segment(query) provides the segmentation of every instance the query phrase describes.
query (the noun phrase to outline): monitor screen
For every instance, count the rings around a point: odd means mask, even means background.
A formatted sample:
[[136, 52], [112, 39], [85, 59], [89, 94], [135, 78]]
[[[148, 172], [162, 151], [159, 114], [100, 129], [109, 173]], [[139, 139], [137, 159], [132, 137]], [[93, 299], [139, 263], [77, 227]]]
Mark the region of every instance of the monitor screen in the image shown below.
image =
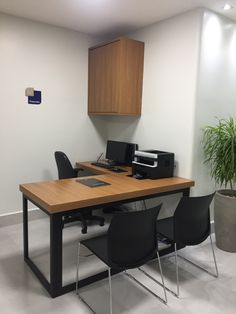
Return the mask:
[[107, 143], [106, 154], [106, 158], [114, 162], [114, 164], [129, 164], [132, 162], [133, 158], [134, 150], [137, 149], [137, 144], [123, 142], [108, 140]]

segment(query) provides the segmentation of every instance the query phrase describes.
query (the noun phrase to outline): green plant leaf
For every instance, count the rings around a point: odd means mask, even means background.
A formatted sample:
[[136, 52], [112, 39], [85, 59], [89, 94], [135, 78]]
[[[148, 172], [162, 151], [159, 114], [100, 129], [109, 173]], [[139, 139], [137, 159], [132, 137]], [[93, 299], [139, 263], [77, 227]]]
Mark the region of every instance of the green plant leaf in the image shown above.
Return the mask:
[[209, 164], [210, 168], [210, 172], [211, 176], [218, 184], [227, 186], [229, 184], [232, 190], [233, 189], [233, 185], [236, 181], [236, 124], [235, 120], [231, 116], [227, 119], [218, 119], [218, 123], [214, 126], [206, 126], [203, 130], [203, 138], [202, 140], [205, 159], [205, 163]]

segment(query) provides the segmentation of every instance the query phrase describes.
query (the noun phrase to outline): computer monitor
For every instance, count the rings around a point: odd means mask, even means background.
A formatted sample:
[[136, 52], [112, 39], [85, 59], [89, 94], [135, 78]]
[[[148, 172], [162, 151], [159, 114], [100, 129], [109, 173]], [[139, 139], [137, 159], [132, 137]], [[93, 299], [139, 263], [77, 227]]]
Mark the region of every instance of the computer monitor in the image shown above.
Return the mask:
[[106, 158], [111, 161], [114, 165], [120, 165], [125, 164], [127, 165], [132, 163], [134, 152], [136, 148], [137, 150], [137, 144], [131, 143], [109, 140], [107, 141], [106, 154]]

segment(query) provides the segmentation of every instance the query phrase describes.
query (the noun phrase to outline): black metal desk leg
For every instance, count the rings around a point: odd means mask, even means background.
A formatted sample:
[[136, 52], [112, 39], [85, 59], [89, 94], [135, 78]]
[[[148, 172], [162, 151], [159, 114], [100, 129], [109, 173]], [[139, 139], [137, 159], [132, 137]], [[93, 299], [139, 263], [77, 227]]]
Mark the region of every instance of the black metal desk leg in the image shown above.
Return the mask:
[[23, 196], [23, 237], [24, 255], [24, 259], [27, 259], [29, 257], [28, 242], [28, 200]]
[[59, 214], [52, 214], [50, 217], [50, 293], [53, 298], [62, 294], [62, 216]]

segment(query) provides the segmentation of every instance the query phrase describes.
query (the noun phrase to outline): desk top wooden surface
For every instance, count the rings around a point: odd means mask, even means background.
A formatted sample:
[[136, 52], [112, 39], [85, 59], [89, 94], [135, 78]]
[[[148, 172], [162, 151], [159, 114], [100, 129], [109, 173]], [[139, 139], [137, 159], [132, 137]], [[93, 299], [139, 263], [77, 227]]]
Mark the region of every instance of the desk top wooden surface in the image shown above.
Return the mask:
[[119, 201], [128, 200], [134, 198], [153, 195], [158, 193], [169, 192], [179, 189], [189, 188], [194, 185], [194, 181], [178, 177], [174, 177], [154, 180], [147, 179], [143, 180], [138, 180], [126, 175], [131, 173], [129, 168], [127, 168], [128, 172], [116, 173], [110, 171], [106, 169], [93, 166], [89, 163], [79, 163], [78, 165], [90, 170], [94, 170], [98, 174], [95, 176], [91, 176], [111, 184], [109, 185], [91, 188], [76, 181], [84, 178], [77, 178], [61, 180], [55, 180], [23, 184], [20, 185], [20, 191], [26, 196], [50, 213], [54, 213], [103, 204]]

